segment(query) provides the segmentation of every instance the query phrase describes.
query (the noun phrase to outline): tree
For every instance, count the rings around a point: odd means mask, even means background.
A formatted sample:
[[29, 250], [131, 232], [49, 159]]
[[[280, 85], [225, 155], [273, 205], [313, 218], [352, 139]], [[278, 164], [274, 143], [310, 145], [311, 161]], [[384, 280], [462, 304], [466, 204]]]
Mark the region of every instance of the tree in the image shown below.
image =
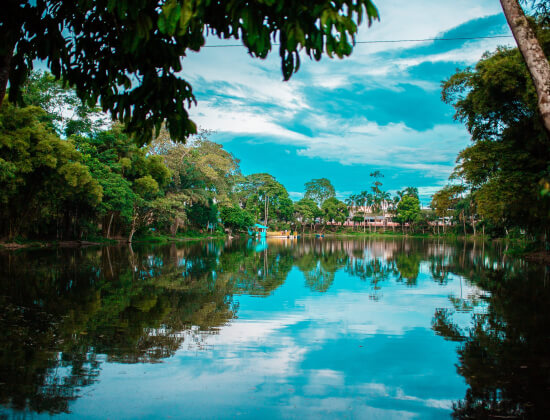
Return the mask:
[[175, 236], [177, 233], [179, 228], [185, 224], [187, 220], [187, 214], [185, 205], [187, 197], [186, 195], [175, 193], [168, 193], [166, 196], [158, 198], [151, 204], [156, 225], [169, 231], [171, 235]]
[[67, 86], [61, 81], [56, 79], [51, 73], [42, 71], [33, 71], [21, 87], [20, 106], [38, 106], [45, 110], [54, 128], [58, 134], [68, 137], [75, 134], [84, 135], [90, 135], [104, 127], [109, 127], [107, 114], [101, 112], [98, 107], [90, 106], [79, 98], [74, 90]]
[[[366, 230], [367, 220], [367, 209], [371, 208], [374, 202], [372, 194], [371, 194], [366, 191], [360, 191], [362, 192], [358, 194], [357, 198], [357, 202], [359, 205], [360, 203], [363, 208], [363, 232], [367, 231]], [[369, 225], [369, 232], [371, 228], [369, 223]]]
[[421, 212], [419, 198], [407, 195], [402, 198], [399, 203], [397, 207], [397, 214], [396, 219], [401, 223], [408, 223], [412, 226], [417, 222], [421, 220]]
[[93, 177], [82, 156], [76, 149], [72, 141], [61, 140], [44, 120], [45, 112], [40, 108], [33, 106], [18, 108], [6, 103], [0, 110], [0, 236], [5, 235], [12, 239], [21, 234], [50, 235], [58, 239], [69, 237], [80, 238], [80, 218], [89, 213], [100, 203], [103, 197], [102, 187]]
[[358, 26], [365, 16], [370, 24], [379, 15], [371, 0], [346, 0], [335, 2], [325, 0], [311, 4], [282, 0], [255, 2], [242, 2], [163, 0], [91, 0], [77, 2], [66, 0], [8, 0], [3, 2], [0, 20], [0, 106], [9, 80], [9, 98], [14, 101], [20, 98], [20, 89], [36, 60], [44, 61], [54, 76], [75, 87], [79, 97], [92, 106], [99, 101], [103, 110], [111, 113], [112, 118], [125, 122], [128, 131], [135, 133], [143, 144], [151, 139], [153, 130], [159, 131], [164, 120], [174, 140], [183, 140], [190, 134], [196, 133], [196, 126], [190, 119], [185, 108], [196, 102], [191, 85], [180, 76], [182, 66], [181, 59], [191, 51], [198, 51], [204, 46], [206, 34], [223, 39], [242, 39], [243, 44], [254, 57], [265, 58], [272, 49], [272, 40], [278, 41], [284, 79], [288, 80], [300, 65], [300, 51], [304, 50], [309, 57], [319, 60], [323, 53], [341, 58], [351, 54]]
[[457, 185], [447, 185], [432, 196], [432, 200], [430, 205], [438, 217], [443, 218], [443, 230], [445, 233], [445, 227], [447, 223], [447, 219], [454, 211], [455, 207], [460, 199], [459, 195], [464, 191], [464, 187]]
[[[541, 195], [539, 184], [549, 177], [550, 152], [547, 133], [538, 115], [536, 92], [518, 49], [499, 48], [494, 52], [486, 55], [471, 69], [459, 71], [444, 82], [442, 94], [444, 100], [456, 108], [455, 118], [465, 123], [474, 143], [459, 153], [453, 177], [461, 180], [468, 188], [474, 200], [474, 206], [480, 216], [500, 230], [505, 230], [515, 226], [534, 234], [540, 234], [541, 240], [549, 226], [550, 199]], [[538, 33], [541, 43], [546, 50], [550, 52], [550, 31], [541, 27]]]
[[253, 215], [239, 207], [220, 207], [220, 214], [222, 222], [225, 226], [232, 230], [237, 230], [241, 231], [246, 229], [254, 224], [254, 219]]
[[78, 150], [83, 154], [86, 165], [90, 168], [92, 175], [102, 186], [105, 192], [103, 203], [98, 209], [103, 221], [102, 226], [108, 238], [114, 230], [113, 225], [118, 225], [119, 233], [126, 233], [129, 226], [130, 232], [130, 241], [136, 230], [145, 225], [151, 224], [153, 220], [153, 209], [150, 204], [159, 197], [164, 195], [164, 190], [170, 179], [171, 174], [164, 164], [162, 157], [148, 154], [146, 148], [139, 148], [131, 138], [123, 132], [123, 128], [119, 124], [115, 124], [110, 130], [97, 132], [89, 136], [75, 136], [71, 138], [75, 143]]
[[402, 197], [406, 195], [413, 196], [419, 198], [418, 189], [417, 187], [412, 187], [410, 186], [405, 188], [401, 191], [398, 191], [397, 193], [399, 197]]
[[532, 27], [530, 22], [523, 12], [518, 0], [500, 0], [506, 18], [521, 53], [529, 71], [532, 80], [535, 87], [538, 99], [538, 108], [548, 135], [550, 136], [550, 65], [542, 47], [537, 38], [536, 32]]
[[317, 203], [317, 205], [321, 206], [325, 200], [335, 196], [335, 191], [334, 187], [331, 183], [327, 178], [322, 178], [318, 179], [314, 179], [310, 181], [305, 184], [305, 193], [304, 198], [311, 199]]
[[[371, 202], [370, 206], [371, 210], [375, 215], [380, 213], [384, 209], [389, 198], [389, 194], [383, 192], [380, 188], [383, 184], [379, 179], [385, 177], [378, 169], [369, 175], [374, 179], [371, 187], [372, 195]], [[375, 226], [375, 232], [376, 230], [376, 224]]]
[[322, 214], [315, 201], [308, 199], [304, 198], [294, 204], [294, 212], [295, 216], [300, 222], [302, 226], [302, 233], [304, 230], [306, 225], [310, 224], [312, 228], [317, 218], [322, 216]]
[[186, 212], [189, 222], [202, 229], [203, 228], [208, 229], [212, 228], [217, 224], [218, 218], [218, 210], [217, 206], [211, 198], [205, 203], [201, 203], [197, 202], [188, 207]]
[[247, 210], [256, 215], [257, 218], [263, 216], [263, 223], [267, 226], [269, 221], [270, 209], [275, 215], [273, 220], [288, 220], [292, 214], [292, 203], [288, 196], [286, 188], [275, 179], [272, 175], [265, 173], [247, 175], [237, 186], [237, 196], [239, 196], [239, 200]]
[[325, 223], [335, 222], [341, 224], [345, 222], [348, 215], [348, 209], [346, 205], [335, 197], [331, 197], [324, 201], [321, 207], [321, 209]]
[[352, 217], [353, 225], [353, 230], [355, 230], [355, 222], [358, 217], [356, 213], [357, 213], [357, 206], [360, 199], [360, 196], [357, 194], [351, 194], [345, 201], [345, 202], [348, 207], [348, 211]]
[[165, 166], [172, 172], [172, 179], [167, 188], [170, 192], [178, 193], [189, 204], [197, 202], [206, 203], [209, 198], [224, 206], [229, 206], [233, 204], [232, 192], [234, 184], [240, 176], [239, 161], [230, 153], [224, 150], [223, 146], [210, 141], [209, 136], [213, 133], [208, 130], [201, 129], [197, 135], [190, 138], [188, 144], [179, 143], [172, 140], [168, 131], [163, 128], [160, 135], [148, 146], [148, 153], [162, 157]]

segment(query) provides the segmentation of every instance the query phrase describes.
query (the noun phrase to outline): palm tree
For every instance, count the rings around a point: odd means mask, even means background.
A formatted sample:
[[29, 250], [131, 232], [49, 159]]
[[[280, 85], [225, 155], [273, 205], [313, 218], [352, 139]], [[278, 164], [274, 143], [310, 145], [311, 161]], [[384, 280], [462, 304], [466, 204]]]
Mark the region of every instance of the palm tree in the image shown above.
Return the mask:
[[384, 214], [387, 210], [388, 210], [391, 203], [391, 196], [389, 192], [383, 191], [380, 194], [381, 207]]
[[361, 193], [357, 195], [357, 203], [361, 205], [363, 209], [364, 221], [363, 227], [364, 227], [363, 231], [365, 232], [366, 228], [366, 209], [367, 203], [369, 199], [367, 198], [371, 195], [365, 191], [361, 191]]
[[418, 192], [418, 188], [414, 187], [406, 187], [403, 191], [404, 195], [407, 195], [419, 198]]
[[345, 200], [345, 202], [349, 209], [349, 212], [353, 222], [353, 230], [355, 230], [355, 221], [353, 220], [355, 207], [356, 207], [359, 197], [358, 195], [352, 194]]
[[[371, 211], [371, 213], [373, 212], [375, 204], [375, 197], [373, 194], [367, 193], [366, 195], [366, 199], [365, 204], [366, 202], [365, 209], [365, 221], [366, 219], [366, 210], [368, 207]], [[373, 231], [372, 230], [372, 227], [369, 223], [369, 232]]]

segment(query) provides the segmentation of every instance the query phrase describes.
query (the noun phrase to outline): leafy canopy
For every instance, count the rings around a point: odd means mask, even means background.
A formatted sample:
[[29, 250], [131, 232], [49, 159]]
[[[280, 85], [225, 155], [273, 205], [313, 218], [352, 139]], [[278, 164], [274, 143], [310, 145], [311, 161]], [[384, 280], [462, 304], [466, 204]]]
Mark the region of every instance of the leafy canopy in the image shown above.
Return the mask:
[[412, 224], [421, 220], [421, 212], [419, 199], [417, 197], [406, 195], [400, 201], [397, 207], [397, 215], [396, 219], [402, 223], [410, 223]]
[[266, 58], [275, 42], [279, 43], [283, 77], [287, 81], [300, 67], [300, 51], [318, 61], [323, 53], [341, 58], [351, 54], [358, 26], [366, 16], [369, 26], [379, 15], [371, 0], [310, 0], [297, 2], [293, 0], [223, 1], [201, 0], [38, 0], [33, 2], [25, 0], [8, 0], [3, 2], [0, 17], [0, 56], [7, 57], [13, 54], [9, 76], [11, 101], [20, 98], [20, 88], [37, 59], [45, 62], [56, 78], [61, 78], [76, 89], [78, 96], [93, 106], [99, 101], [104, 111], [110, 111], [113, 118], [125, 123], [129, 131], [135, 133], [142, 143], [150, 141], [153, 130], [159, 131], [164, 120], [173, 138], [182, 141], [190, 134], [196, 133], [196, 126], [189, 118], [186, 108], [196, 102], [191, 85], [181, 77], [182, 59], [191, 51], [199, 51], [204, 45], [208, 35], [224, 39], [240, 39], [252, 57]]
[[37, 226], [50, 227], [58, 220], [61, 212], [86, 212], [100, 203], [103, 197], [102, 187], [92, 176], [88, 167], [84, 164], [82, 156], [71, 141], [61, 140], [44, 120], [45, 112], [40, 108], [33, 106], [18, 108], [6, 103], [0, 110], [0, 232], [7, 232], [11, 239], [26, 230], [36, 230]]
[[327, 178], [321, 178], [319, 179], [314, 179], [310, 181], [305, 184], [305, 193], [304, 198], [314, 200], [319, 206], [326, 200], [335, 196], [335, 188]]
[[[499, 48], [494, 52], [486, 54], [474, 67], [459, 71], [443, 83], [443, 100], [455, 106], [457, 119], [465, 123], [474, 143], [459, 154], [453, 177], [459, 179], [469, 190], [475, 202], [478, 213], [485, 219], [504, 227], [518, 226], [538, 233], [547, 228], [550, 214], [550, 199], [541, 195], [540, 187], [550, 178], [550, 150], [548, 138], [538, 113], [536, 92], [523, 59], [518, 49]], [[451, 191], [442, 191], [434, 197], [433, 206], [440, 217], [458, 201]], [[550, 53], [550, 30], [539, 26], [537, 36], [546, 53]]]
[[331, 197], [326, 200], [322, 203], [321, 209], [325, 222], [331, 222], [344, 223], [349, 213], [346, 205], [335, 197]]

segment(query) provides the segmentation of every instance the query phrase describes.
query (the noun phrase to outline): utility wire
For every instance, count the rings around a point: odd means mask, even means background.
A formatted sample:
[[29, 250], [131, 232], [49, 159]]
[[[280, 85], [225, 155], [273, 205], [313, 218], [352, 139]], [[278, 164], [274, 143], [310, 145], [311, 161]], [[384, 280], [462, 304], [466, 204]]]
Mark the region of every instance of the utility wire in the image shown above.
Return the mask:
[[[494, 36], [466, 37], [442, 38], [435, 38], [413, 39], [386, 40], [357, 41], [354, 43], [358, 44], [368, 44], [391, 43], [418, 42], [437, 41], [455, 41], [474, 40], [487, 39], [510, 38], [514, 37], [511, 35], [496, 35]], [[201, 48], [219, 48], [238, 47], [242, 47], [244, 44], [229, 44], [225, 45], [206, 45]], [[278, 43], [273, 43], [272, 46], [276, 46], [281, 45]]]

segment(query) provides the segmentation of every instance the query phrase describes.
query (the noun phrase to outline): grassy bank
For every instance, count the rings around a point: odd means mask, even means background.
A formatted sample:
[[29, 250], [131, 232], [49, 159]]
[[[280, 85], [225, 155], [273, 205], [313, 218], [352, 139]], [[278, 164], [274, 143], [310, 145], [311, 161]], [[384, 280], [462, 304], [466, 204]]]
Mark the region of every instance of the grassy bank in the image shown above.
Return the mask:
[[[114, 239], [102, 237], [92, 237], [85, 240], [71, 240], [67, 241], [49, 240], [36, 240], [17, 238], [12, 241], [0, 241], [0, 249], [14, 250], [23, 249], [66, 247], [98, 246], [107, 245], [114, 245], [122, 243], [127, 243], [127, 238], [123, 237]], [[225, 234], [217, 232], [207, 234], [193, 231], [189, 231], [173, 236], [158, 234], [150, 234], [138, 236], [134, 236], [132, 243], [166, 243], [213, 239], [222, 239], [226, 237]]]

